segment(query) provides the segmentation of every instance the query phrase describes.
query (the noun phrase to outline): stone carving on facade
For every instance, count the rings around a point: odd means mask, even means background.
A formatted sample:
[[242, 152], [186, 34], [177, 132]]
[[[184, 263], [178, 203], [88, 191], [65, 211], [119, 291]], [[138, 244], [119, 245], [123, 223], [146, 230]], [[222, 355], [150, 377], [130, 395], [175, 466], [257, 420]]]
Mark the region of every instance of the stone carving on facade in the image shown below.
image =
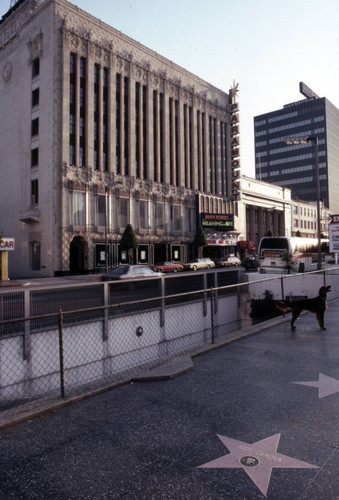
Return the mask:
[[42, 44], [43, 36], [41, 32], [32, 39], [27, 44], [30, 55], [30, 59], [31, 61], [38, 57], [42, 57]]
[[71, 191], [87, 191], [87, 183], [84, 182], [80, 179], [68, 179], [68, 189]]
[[7, 61], [4, 66], [2, 74], [3, 78], [3, 80], [7, 83], [10, 79], [12, 74], [13, 68], [12, 63], [9, 61]]

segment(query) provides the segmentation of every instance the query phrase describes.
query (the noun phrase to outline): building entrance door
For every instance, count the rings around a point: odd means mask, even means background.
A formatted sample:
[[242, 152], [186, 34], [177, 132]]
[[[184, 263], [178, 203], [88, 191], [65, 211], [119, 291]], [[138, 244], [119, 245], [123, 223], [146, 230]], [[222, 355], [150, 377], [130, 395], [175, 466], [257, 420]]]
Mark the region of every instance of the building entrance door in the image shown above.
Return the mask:
[[70, 245], [70, 274], [80, 274], [84, 273], [87, 269], [85, 269], [85, 257], [87, 250], [87, 246], [85, 241], [82, 237], [76, 236], [78, 237], [74, 237]]

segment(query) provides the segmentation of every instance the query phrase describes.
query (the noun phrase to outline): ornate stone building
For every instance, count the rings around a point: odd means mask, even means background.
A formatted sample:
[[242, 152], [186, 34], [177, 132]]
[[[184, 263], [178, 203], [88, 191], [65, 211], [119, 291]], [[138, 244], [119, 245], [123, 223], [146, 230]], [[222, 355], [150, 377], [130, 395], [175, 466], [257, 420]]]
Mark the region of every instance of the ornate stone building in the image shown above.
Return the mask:
[[[0, 163], [1, 173], [1, 230], [5, 236], [15, 237], [16, 245], [10, 260], [10, 276], [50, 276], [76, 272], [91, 272], [124, 261], [126, 257], [119, 247], [121, 236], [127, 224], [131, 222], [139, 242], [134, 260], [151, 264], [156, 261], [167, 259], [185, 261], [192, 257], [194, 235], [202, 214], [230, 215], [237, 224], [236, 202], [232, 201], [232, 177], [231, 132], [232, 118], [230, 96], [158, 54], [64, 0], [18, 0], [0, 21], [0, 101], [3, 118], [0, 127], [1, 155]], [[218, 234], [224, 240], [221, 248], [209, 248], [209, 253], [234, 251], [236, 230], [231, 241]]]

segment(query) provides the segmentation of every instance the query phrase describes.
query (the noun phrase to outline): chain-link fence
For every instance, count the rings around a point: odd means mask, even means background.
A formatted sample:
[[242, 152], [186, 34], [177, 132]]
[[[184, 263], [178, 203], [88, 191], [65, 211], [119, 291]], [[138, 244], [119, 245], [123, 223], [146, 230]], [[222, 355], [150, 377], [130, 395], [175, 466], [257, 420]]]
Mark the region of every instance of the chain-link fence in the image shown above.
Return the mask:
[[[42, 400], [69, 397], [132, 378], [146, 369], [160, 364], [179, 354], [189, 353], [213, 343], [235, 331], [239, 331], [280, 314], [274, 306], [272, 299], [291, 299], [314, 296], [323, 284], [332, 284], [332, 299], [338, 297], [339, 267], [324, 271], [259, 279], [260, 274], [246, 275], [251, 281], [228, 285], [208, 288], [164, 295], [148, 291], [148, 298], [133, 300], [133, 283], [129, 302], [118, 302], [113, 294], [114, 284], [108, 283], [109, 305], [71, 310], [61, 310], [57, 313], [9, 319], [0, 322], [0, 420]], [[65, 295], [61, 297], [60, 304], [66, 305]], [[40, 298], [44, 296], [43, 291], [38, 291]], [[20, 310], [13, 308], [15, 314]], [[98, 287], [99, 300], [101, 291]]]

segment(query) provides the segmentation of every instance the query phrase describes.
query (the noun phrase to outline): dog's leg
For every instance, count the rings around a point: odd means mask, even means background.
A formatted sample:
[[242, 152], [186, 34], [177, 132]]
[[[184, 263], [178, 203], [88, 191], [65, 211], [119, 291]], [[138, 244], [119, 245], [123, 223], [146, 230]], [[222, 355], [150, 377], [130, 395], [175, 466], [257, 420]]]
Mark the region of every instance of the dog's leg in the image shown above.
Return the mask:
[[296, 326], [295, 328], [294, 324], [296, 320], [299, 316], [301, 313], [301, 309], [292, 309], [291, 327], [292, 331], [294, 331], [296, 330]]
[[319, 325], [322, 330], [326, 330], [327, 329], [324, 325], [324, 312], [319, 312], [321, 313], [317, 313], [317, 318]]

